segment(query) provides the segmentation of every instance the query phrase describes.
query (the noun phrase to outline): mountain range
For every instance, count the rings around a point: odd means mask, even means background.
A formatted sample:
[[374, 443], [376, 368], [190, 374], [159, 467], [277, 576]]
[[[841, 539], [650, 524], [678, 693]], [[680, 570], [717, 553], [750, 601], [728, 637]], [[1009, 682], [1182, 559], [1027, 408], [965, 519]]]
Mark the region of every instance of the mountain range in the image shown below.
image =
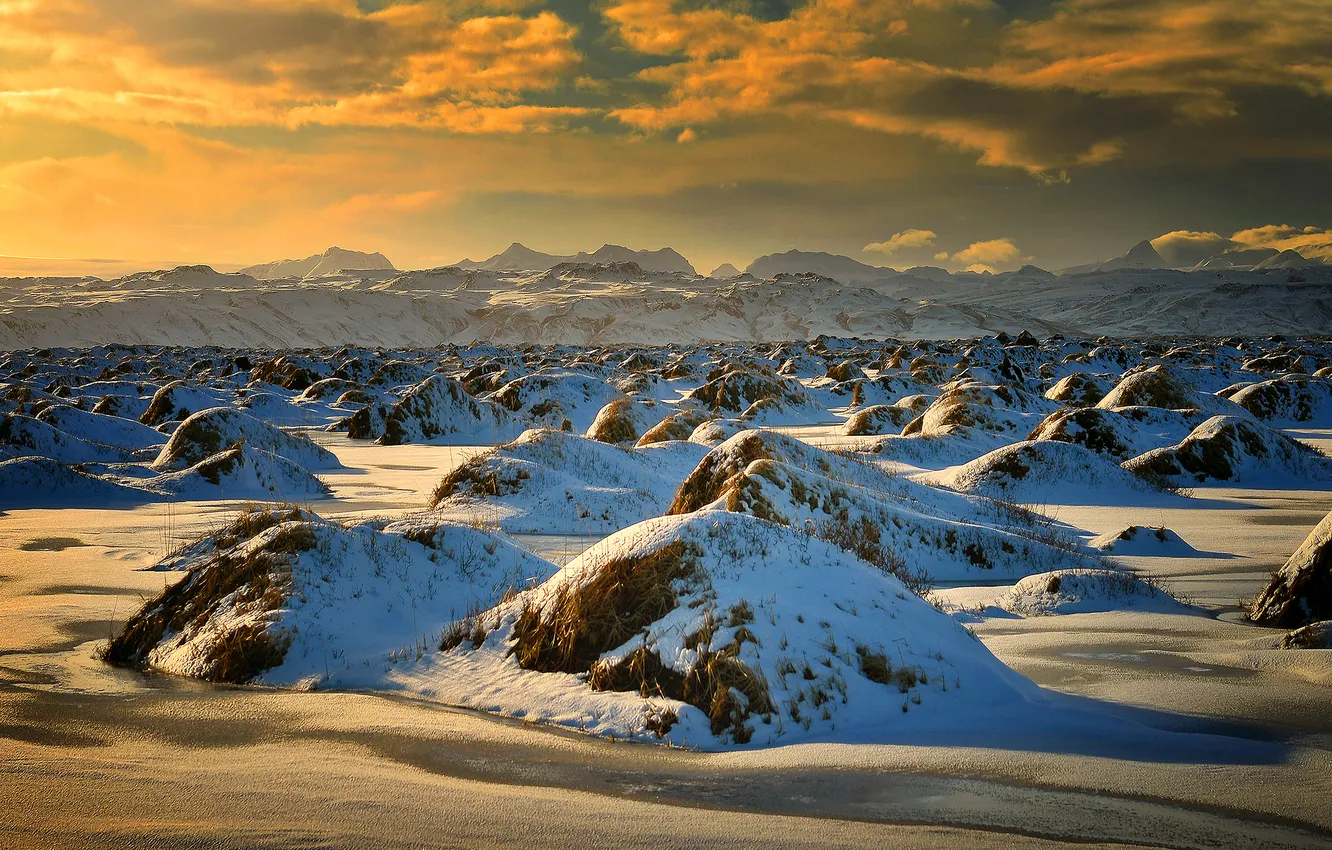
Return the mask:
[[[1325, 266], [1323, 259], [1307, 258], [1293, 250], [1232, 248], [1194, 262], [1172, 253], [1175, 263], [1162, 256], [1151, 240], [1141, 240], [1124, 254], [1097, 262], [1068, 267], [1053, 273], [1028, 264], [1010, 275], [1071, 275], [1125, 271], [1166, 270], [1193, 271], [1283, 269], [1292, 270]], [[903, 270], [867, 264], [840, 254], [791, 250], [757, 257], [742, 272], [729, 262], [715, 268], [707, 277], [724, 281], [744, 276], [767, 281], [782, 275], [814, 274], [848, 284], [868, 284], [893, 279], [903, 274], [922, 279], [936, 280], [980, 276], [971, 272], [951, 272], [943, 268], [920, 266]], [[548, 254], [514, 241], [507, 249], [484, 260], [464, 259], [453, 265], [458, 269], [488, 271], [545, 271], [561, 264], [635, 264], [646, 273], [699, 274], [684, 256], [669, 247], [653, 250], [636, 250], [608, 243], [593, 251], [567, 255]], [[289, 259], [245, 267], [238, 272], [258, 280], [312, 280], [341, 272], [396, 271], [395, 266], [382, 253], [366, 253], [333, 247], [304, 259]]]

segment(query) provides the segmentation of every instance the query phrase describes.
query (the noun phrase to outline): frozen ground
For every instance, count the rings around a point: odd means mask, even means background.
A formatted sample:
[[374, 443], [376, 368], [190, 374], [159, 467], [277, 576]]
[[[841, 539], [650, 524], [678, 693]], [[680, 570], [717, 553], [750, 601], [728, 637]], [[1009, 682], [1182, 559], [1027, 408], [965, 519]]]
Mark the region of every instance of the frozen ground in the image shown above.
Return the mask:
[[[236, 504], [184, 502], [116, 510], [14, 510], [0, 521], [0, 717], [6, 766], [0, 773], [0, 825], [6, 846], [212, 846], [224, 838], [248, 846], [414, 846], [448, 834], [458, 846], [486, 846], [520, 837], [528, 846], [623, 843], [638, 846], [1041, 846], [1042, 839], [1181, 847], [1327, 847], [1332, 823], [1326, 803], [1332, 788], [1332, 666], [1325, 652], [1293, 653], [1276, 649], [1279, 634], [1228, 618], [1238, 597], [1251, 595], [1326, 512], [1326, 493], [1207, 490], [1205, 509], [1058, 507], [1059, 518], [1096, 533], [1134, 524], [1168, 526], [1206, 555], [1190, 558], [1124, 558], [1131, 566], [1160, 575], [1220, 618], [1133, 612], [983, 621], [972, 626], [1000, 659], [1047, 688], [1118, 704], [1118, 711], [1152, 727], [1213, 734], [1212, 744], [1184, 756], [1031, 733], [1009, 736], [980, 724], [965, 739], [904, 745], [807, 744], [763, 751], [704, 754], [595, 740], [385, 696], [227, 688], [109, 668], [92, 658], [93, 647], [142, 599], [163, 589], [164, 574], [140, 571], [168, 548], [222, 523]], [[347, 469], [325, 474], [336, 501], [319, 506], [323, 515], [393, 515], [418, 507], [440, 474], [472, 453], [455, 447], [373, 447], [325, 440]], [[957, 588], [937, 592], [951, 601], [982, 605], [1002, 588]], [[541, 541], [551, 550], [580, 546], [558, 537]]]

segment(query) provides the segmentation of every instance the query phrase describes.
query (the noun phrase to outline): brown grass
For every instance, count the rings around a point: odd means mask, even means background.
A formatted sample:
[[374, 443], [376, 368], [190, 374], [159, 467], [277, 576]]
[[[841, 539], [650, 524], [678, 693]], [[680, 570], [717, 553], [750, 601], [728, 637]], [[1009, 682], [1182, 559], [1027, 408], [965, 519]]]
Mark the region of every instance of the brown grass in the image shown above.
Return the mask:
[[[189, 570], [184, 578], [134, 615], [102, 651], [102, 658], [109, 663], [128, 666], [140, 666], [167, 634], [202, 628], [225, 601], [228, 606], [256, 616], [279, 610], [286, 602], [292, 587], [291, 566], [296, 555], [314, 548], [318, 544], [311, 526], [300, 522], [280, 531], [266, 546], [239, 557], [224, 552]], [[199, 677], [212, 681], [238, 684], [247, 682], [281, 662], [291, 640], [261, 618], [223, 634], [218, 641], [205, 647], [204, 668]], [[261, 525], [266, 520], [244, 519]]]

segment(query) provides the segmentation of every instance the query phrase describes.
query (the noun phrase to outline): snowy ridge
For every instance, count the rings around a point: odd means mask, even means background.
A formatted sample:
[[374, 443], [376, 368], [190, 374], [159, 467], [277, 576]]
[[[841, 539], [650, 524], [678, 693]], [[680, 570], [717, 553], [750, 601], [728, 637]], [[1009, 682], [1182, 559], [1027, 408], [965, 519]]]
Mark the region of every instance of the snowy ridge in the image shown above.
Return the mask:
[[194, 267], [104, 282], [86, 279], [4, 281], [0, 349], [117, 342], [193, 345], [316, 347], [333, 338], [363, 345], [410, 347], [489, 340], [499, 343], [645, 344], [814, 338], [822, 334], [905, 339], [956, 338], [1020, 329], [1129, 336], [1324, 332], [1332, 319], [1332, 269], [1185, 272], [1166, 270], [1118, 270], [1052, 278], [1027, 271], [990, 275], [961, 274], [923, 277], [890, 271], [872, 283], [818, 276], [766, 280], [744, 277], [722, 281], [684, 272], [596, 273], [585, 279], [570, 271], [553, 278], [541, 271], [475, 270], [464, 273], [404, 272], [383, 281], [381, 272], [326, 276], [300, 281], [259, 281], [247, 275], [220, 275]]

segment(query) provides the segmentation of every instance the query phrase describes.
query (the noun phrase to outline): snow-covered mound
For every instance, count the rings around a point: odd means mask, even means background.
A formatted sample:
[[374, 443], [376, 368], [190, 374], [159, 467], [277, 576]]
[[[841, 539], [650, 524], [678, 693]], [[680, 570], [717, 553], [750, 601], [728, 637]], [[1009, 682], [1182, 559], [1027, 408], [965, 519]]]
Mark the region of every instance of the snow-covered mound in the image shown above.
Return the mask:
[[303, 390], [295, 400], [297, 404], [312, 402], [332, 400], [337, 399], [349, 392], [365, 390], [359, 382], [340, 377], [329, 377], [318, 380]]
[[215, 389], [196, 386], [177, 380], [162, 386], [153, 396], [147, 408], [141, 416], [139, 421], [150, 426], [157, 426], [169, 421], [183, 420], [196, 412], [226, 404], [231, 393]]
[[333, 454], [303, 435], [288, 433], [235, 409], [217, 407], [193, 413], [178, 426], [151, 466], [161, 472], [185, 469], [215, 455], [220, 451], [242, 443], [285, 459], [308, 470], [339, 469], [341, 465]]
[[124, 449], [92, 442], [64, 432], [46, 421], [21, 414], [14, 413], [0, 419], [0, 458], [32, 456], [48, 458], [66, 463], [121, 462], [131, 459], [132, 455]]
[[690, 399], [722, 416], [733, 416], [737, 414], [757, 424], [796, 424], [821, 421], [828, 418], [825, 410], [818, 405], [799, 381], [780, 376], [770, 371], [756, 371], [732, 366], [709, 376], [709, 381], [689, 394]]
[[1312, 623], [1291, 631], [1282, 639], [1282, 647], [1288, 649], [1332, 649], [1332, 620], [1325, 620]]
[[137, 421], [145, 414], [151, 404], [151, 397], [143, 398], [138, 396], [118, 395], [109, 394], [104, 396], [92, 406], [91, 411], [93, 413], [129, 419]]
[[1286, 375], [1279, 378], [1248, 385], [1229, 396], [1230, 400], [1260, 420], [1278, 426], [1332, 427], [1332, 379], [1299, 375]]
[[69, 405], [50, 405], [36, 417], [63, 432], [87, 441], [130, 451], [159, 447], [166, 441], [166, 437], [158, 431], [136, 421], [112, 415], [90, 412]]
[[431, 651], [443, 626], [469, 612], [492, 606], [510, 589], [549, 576], [555, 568], [497, 534], [464, 526], [407, 521], [378, 530], [370, 522], [349, 528], [300, 512], [246, 512], [230, 526], [192, 546], [170, 566], [187, 570], [183, 578], [133, 616], [104, 652], [106, 660], [215, 681], [305, 687], [371, 687], [383, 684], [401, 654]]
[[459, 381], [442, 375], [432, 375], [408, 391], [386, 416], [379, 442], [385, 445], [397, 445], [405, 443], [496, 443], [511, 440], [525, 429], [510, 411], [492, 402], [475, 399], [467, 393]]
[[991, 386], [968, 384], [950, 388], [931, 404], [922, 415], [907, 425], [902, 432], [904, 437], [949, 438], [949, 443], [968, 444], [984, 451], [1027, 434], [1043, 418], [1058, 407], [1056, 403], [1020, 389], [1005, 385]]
[[424, 381], [434, 373], [430, 367], [422, 363], [403, 360], [391, 360], [380, 365], [367, 382], [369, 388], [385, 389], [406, 388]]
[[906, 407], [922, 413], [940, 393], [935, 387], [898, 374], [881, 375], [877, 378], [850, 382], [851, 392], [849, 399], [840, 390], [848, 384], [838, 384], [828, 389], [837, 397], [840, 404], [848, 404], [854, 407], [863, 407], [881, 404], [890, 404], [901, 407]]
[[1121, 462], [1153, 449], [1171, 446], [1181, 441], [1206, 418], [1206, 414], [1192, 410], [1178, 410], [1142, 406], [1111, 409], [1088, 407], [1060, 410], [1043, 419], [1027, 438], [1034, 440], [1049, 440], [1077, 444]]
[[164, 474], [144, 482], [144, 486], [182, 499], [247, 499], [286, 502], [322, 497], [329, 494], [329, 488], [305, 468], [283, 457], [258, 449], [246, 442], [223, 450], [200, 461], [185, 469]]
[[1329, 513], [1314, 529], [1280, 569], [1273, 573], [1270, 584], [1250, 602], [1248, 618], [1265, 625], [1291, 629], [1318, 621], [1332, 620], [1332, 513]]
[[694, 443], [674, 441], [629, 449], [561, 431], [532, 428], [513, 441], [475, 457], [446, 476], [436, 488], [429, 506], [444, 516], [492, 521], [510, 533], [575, 534], [607, 534], [665, 511], [676, 488], [707, 450]]
[[1045, 392], [1045, 398], [1072, 407], [1093, 407], [1109, 392], [1109, 387], [1095, 376], [1082, 372], [1075, 372], [1060, 379]]
[[370, 401], [350, 416], [329, 426], [329, 430], [346, 430], [349, 438], [359, 440], [375, 440], [383, 435], [385, 426], [392, 409], [390, 405], [382, 401]]
[[442, 672], [466, 671], [488, 686], [474, 688], [468, 700], [474, 706], [534, 720], [574, 725], [589, 733], [713, 746], [781, 744], [836, 734], [841, 741], [881, 738], [942, 717], [977, 718], [1000, 706], [1015, 706], [1039, 696], [1033, 685], [1004, 666], [957, 623], [905, 589], [901, 582], [834, 546], [750, 516], [723, 512], [652, 519], [603, 540], [540, 586], [476, 617], [439, 664]]
[[1197, 613], [1195, 609], [1177, 600], [1155, 583], [1142, 579], [1124, 570], [1076, 569], [1037, 574], [1024, 578], [996, 602], [997, 607], [1024, 617], [1133, 610], [1160, 613]]
[[105, 507], [151, 501], [154, 497], [141, 490], [90, 473], [81, 468], [43, 457], [18, 457], [0, 462], [0, 509], [13, 509], [47, 507]]
[[602, 380], [581, 372], [552, 369], [537, 372], [514, 379], [488, 397], [528, 421], [546, 427], [585, 433], [603, 407], [612, 400], [622, 397], [622, 393]]
[[796, 403], [784, 398], [763, 398], [748, 407], [738, 419], [753, 427], [762, 427], [816, 424], [832, 419], [825, 408], [812, 399]]
[[1095, 405], [1103, 410], [1132, 406], [1163, 408], [1176, 410], [1197, 409], [1213, 415], [1247, 416], [1246, 412], [1230, 400], [1196, 390], [1192, 385], [1178, 377], [1164, 366], [1159, 364], [1127, 374]]
[[1184, 540], [1174, 531], [1165, 527], [1145, 527], [1134, 525], [1129, 526], [1118, 532], [1109, 532], [1092, 538], [1089, 542], [1089, 546], [1100, 551], [1118, 555], [1184, 557], [1197, 555], [1198, 551]]
[[1214, 482], [1226, 482], [1259, 485], [1276, 481], [1332, 482], [1332, 461], [1313, 448], [1248, 418], [1214, 416], [1201, 424], [1177, 445], [1153, 450], [1125, 462], [1122, 466], [1143, 478], [1164, 486], [1185, 487]]
[[962, 492], [1023, 503], [1046, 504], [1123, 504], [1167, 497], [1156, 488], [1102, 456], [1078, 445], [1053, 441], [1024, 441], [997, 449], [971, 462], [927, 477], [932, 481]]
[[878, 404], [858, 410], [849, 417], [843, 429], [843, 433], [849, 436], [862, 436], [900, 433], [903, 427], [916, 417], [916, 412], [907, 407], [885, 404]]
[[635, 445], [644, 446], [674, 440], [689, 440], [697, 428], [711, 418], [708, 412], [696, 409], [687, 409], [670, 414], [644, 432]]
[[867, 463], [832, 454], [785, 435], [762, 431], [749, 431], [735, 436], [708, 454], [681, 485], [668, 511], [672, 516], [697, 511], [747, 513], [834, 542], [923, 592], [931, 581], [1020, 575], [1082, 563], [1083, 557], [1071, 539], [1056, 547], [1061, 538], [1017, 508], [1001, 515], [993, 503], [892, 476]]
[[[600, 410], [586, 433], [589, 438], [602, 442], [619, 445], [635, 444], [663, 418], [664, 408], [652, 402], [636, 402], [627, 398], [613, 400]], [[663, 440], [652, 439], [647, 444]]]
[[739, 433], [751, 429], [750, 423], [737, 418], [714, 418], [703, 422], [695, 428], [688, 438], [690, 442], [710, 447], [719, 445]]

